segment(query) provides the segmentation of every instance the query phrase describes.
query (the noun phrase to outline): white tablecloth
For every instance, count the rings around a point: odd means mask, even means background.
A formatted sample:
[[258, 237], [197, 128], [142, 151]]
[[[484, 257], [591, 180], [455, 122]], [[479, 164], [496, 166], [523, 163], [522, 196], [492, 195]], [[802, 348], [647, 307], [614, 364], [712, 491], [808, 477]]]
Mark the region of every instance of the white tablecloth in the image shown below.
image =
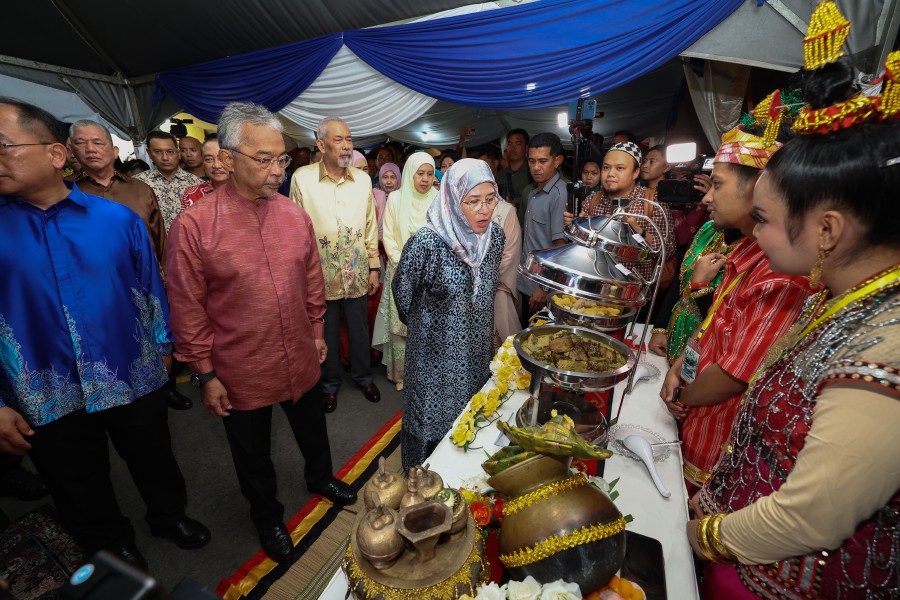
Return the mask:
[[[623, 514], [631, 514], [634, 518], [627, 529], [655, 538], [662, 544], [664, 554], [667, 597], [674, 600], [699, 598], [691, 550], [684, 530], [688, 519], [687, 494], [683, 481], [681, 456], [678, 446], [672, 446], [668, 458], [656, 464], [661, 479], [672, 494], [667, 500], [659, 494], [643, 464], [617, 454], [606, 462], [604, 477], [608, 482], [620, 477], [615, 489], [621, 492], [615, 503]], [[677, 440], [676, 425], [659, 398], [659, 392], [667, 366], [665, 359], [651, 354], [643, 354], [641, 360], [659, 368], [662, 374], [655, 382], [641, 381], [636, 384], [632, 393], [626, 396], [617, 427], [623, 430], [636, 426], [652, 431], [668, 441]], [[448, 487], [457, 487], [483, 473], [480, 466], [486, 456], [481, 450], [465, 452], [445, 437], [428, 460], [430, 467], [440, 473]], [[347, 579], [339, 569], [320, 598], [331, 600], [344, 600], [347, 590]], [[528, 397], [526, 392], [517, 392], [500, 408], [501, 418], [509, 421]], [[500, 433], [493, 428], [487, 428], [479, 432], [475, 445], [482, 445], [489, 455], [500, 448], [494, 444]], [[614, 416], [625, 387], [625, 382], [616, 387], [612, 416]]]

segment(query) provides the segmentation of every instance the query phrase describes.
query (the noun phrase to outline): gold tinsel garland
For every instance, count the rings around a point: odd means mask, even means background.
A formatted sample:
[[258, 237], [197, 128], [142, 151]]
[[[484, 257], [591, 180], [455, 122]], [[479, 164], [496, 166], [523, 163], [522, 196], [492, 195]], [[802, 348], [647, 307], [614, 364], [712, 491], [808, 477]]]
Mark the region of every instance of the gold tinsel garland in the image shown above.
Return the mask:
[[588, 484], [588, 479], [580, 473], [567, 478], [551, 483], [541, 487], [536, 490], [507, 501], [503, 506], [503, 513], [504, 517], [509, 516], [551, 496], [554, 496], [561, 492], [576, 488]]
[[[359, 565], [353, 553], [352, 546], [348, 545], [346, 553], [341, 565], [348, 579], [348, 590], [358, 592], [362, 598], [374, 598], [380, 596], [385, 600], [418, 600], [432, 598], [459, 598], [458, 586], [463, 586], [463, 593], [474, 594], [478, 584], [487, 583], [490, 575], [490, 565], [479, 548], [480, 543], [476, 540], [468, 557], [461, 567], [451, 576], [435, 585], [421, 588], [405, 589], [390, 587], [370, 578]], [[481, 571], [478, 581], [473, 584], [471, 567], [476, 563], [480, 563]], [[476, 531], [476, 537], [480, 539], [480, 531]]]
[[585, 544], [602, 540], [624, 531], [626, 524], [625, 518], [621, 516], [616, 520], [606, 524], [600, 524], [585, 526], [574, 532], [560, 536], [551, 536], [531, 547], [514, 551], [508, 554], [501, 554], [499, 558], [506, 568], [511, 569], [534, 563], [549, 557], [559, 552]]

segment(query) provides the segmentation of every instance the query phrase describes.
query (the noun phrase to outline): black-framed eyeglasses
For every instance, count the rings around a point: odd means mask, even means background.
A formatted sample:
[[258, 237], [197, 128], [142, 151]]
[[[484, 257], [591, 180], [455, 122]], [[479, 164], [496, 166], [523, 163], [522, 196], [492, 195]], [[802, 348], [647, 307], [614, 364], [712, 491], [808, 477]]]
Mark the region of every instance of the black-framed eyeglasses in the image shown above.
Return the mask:
[[289, 155], [285, 154], [279, 157], [273, 158], [261, 158], [250, 155], [233, 148], [229, 148], [230, 151], [240, 154], [256, 162], [262, 170], [266, 170], [271, 169], [273, 163], [278, 165], [282, 169], [284, 169], [291, 163], [292, 159]]
[[465, 206], [474, 212], [477, 212], [481, 207], [489, 208], [493, 208], [498, 202], [498, 200], [495, 196], [495, 198], [477, 201], [462, 201], [461, 204]]
[[14, 148], [20, 147], [35, 146], [51, 145], [59, 142], [41, 142], [37, 143], [22, 143], [18, 144], [0, 143], [0, 154], [7, 154], [8, 150]]

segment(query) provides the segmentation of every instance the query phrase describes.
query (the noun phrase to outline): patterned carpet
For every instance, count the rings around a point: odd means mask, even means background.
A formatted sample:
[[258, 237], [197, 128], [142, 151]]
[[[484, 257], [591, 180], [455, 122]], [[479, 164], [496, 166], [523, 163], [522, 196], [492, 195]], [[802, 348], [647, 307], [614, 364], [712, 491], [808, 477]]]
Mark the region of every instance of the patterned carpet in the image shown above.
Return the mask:
[[[319, 497], [314, 497], [286, 523], [299, 553], [293, 563], [274, 563], [261, 550], [229, 577], [222, 580], [216, 590], [216, 594], [228, 600], [246, 599], [250, 600], [265, 599], [289, 600], [317, 598], [337, 568], [344, 551], [348, 534], [357, 514], [364, 509], [361, 497], [355, 504], [342, 509]], [[352, 486], [358, 493], [377, 470], [379, 456], [388, 458], [387, 468], [400, 468], [399, 447], [400, 415], [398, 411], [335, 475]]]
[[84, 563], [87, 557], [81, 548], [59, 523], [54, 509], [50, 505], [45, 505], [18, 519], [0, 534], [0, 579], [6, 579], [10, 585], [10, 592], [18, 600], [48, 600], [56, 597], [56, 593], [68, 579], [72, 572]]

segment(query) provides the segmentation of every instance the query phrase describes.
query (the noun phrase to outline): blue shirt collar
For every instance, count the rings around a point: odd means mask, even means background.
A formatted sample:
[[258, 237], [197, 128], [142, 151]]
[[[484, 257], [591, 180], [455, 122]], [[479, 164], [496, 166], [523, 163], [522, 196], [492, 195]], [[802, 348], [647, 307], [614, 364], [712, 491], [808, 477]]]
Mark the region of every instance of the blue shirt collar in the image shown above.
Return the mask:
[[[93, 205], [92, 196], [89, 195], [81, 191], [73, 181], [68, 180], [64, 180], [64, 184], [69, 188], [70, 192], [66, 199], [68, 199], [82, 207], [87, 208]], [[0, 195], [0, 206], [2, 206], [21, 199], [17, 197], [9, 195]]]

